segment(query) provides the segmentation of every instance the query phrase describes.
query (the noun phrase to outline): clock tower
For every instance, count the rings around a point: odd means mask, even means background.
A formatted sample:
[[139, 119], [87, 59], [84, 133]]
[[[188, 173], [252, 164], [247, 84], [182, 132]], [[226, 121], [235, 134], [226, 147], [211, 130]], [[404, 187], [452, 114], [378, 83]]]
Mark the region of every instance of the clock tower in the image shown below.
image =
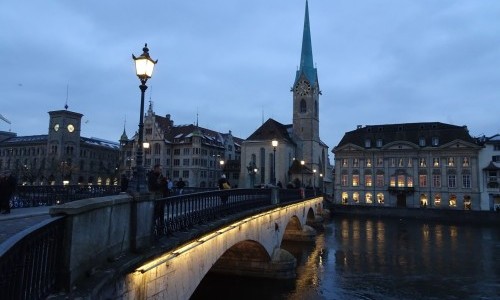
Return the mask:
[[293, 93], [293, 131], [298, 147], [297, 151], [298, 158], [305, 161], [310, 167], [319, 166], [320, 163], [318, 157], [321, 156], [322, 148], [319, 133], [319, 97], [321, 94], [318, 81], [317, 70], [314, 66], [313, 59], [310, 29], [309, 19], [308, 2], [306, 2], [300, 66], [296, 73], [295, 79], [291, 90]]

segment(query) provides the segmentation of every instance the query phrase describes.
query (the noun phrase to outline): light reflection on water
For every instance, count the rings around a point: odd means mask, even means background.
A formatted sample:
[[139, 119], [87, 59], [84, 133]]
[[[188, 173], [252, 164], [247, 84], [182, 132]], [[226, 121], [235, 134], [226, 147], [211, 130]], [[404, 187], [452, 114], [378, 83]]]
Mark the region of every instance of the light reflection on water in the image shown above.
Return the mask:
[[244, 279], [231, 277], [207, 276], [197, 292], [195, 299], [390, 299], [500, 299], [500, 228], [442, 224], [411, 220], [343, 217], [331, 220], [326, 226], [325, 231], [319, 234], [315, 244], [291, 243], [283, 243], [282, 247], [298, 258], [297, 279], [288, 282], [267, 280]]

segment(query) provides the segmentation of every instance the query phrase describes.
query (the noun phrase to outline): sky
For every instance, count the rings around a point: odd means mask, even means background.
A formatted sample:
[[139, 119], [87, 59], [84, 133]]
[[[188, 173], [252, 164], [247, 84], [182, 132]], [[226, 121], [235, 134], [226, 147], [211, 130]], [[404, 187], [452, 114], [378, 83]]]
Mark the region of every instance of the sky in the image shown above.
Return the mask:
[[[170, 114], [176, 125], [193, 124], [246, 139], [269, 117], [285, 124], [292, 124], [292, 86], [300, 60], [305, 0], [263, 0], [241, 1], [230, 0], [152, 1], [36, 1], [18, 0], [0, 2], [0, 114], [12, 123], [0, 121], [0, 131], [11, 131], [20, 136], [48, 133], [49, 111], [64, 109], [65, 102], [71, 111], [83, 113], [81, 136], [118, 141], [124, 129], [130, 138], [138, 128], [140, 103], [139, 81], [135, 74], [132, 55], [141, 55], [144, 43], [148, 43], [151, 57], [158, 60], [153, 76], [147, 83], [145, 111], [151, 101], [156, 115]], [[361, 125], [368, 125], [435, 121], [468, 127], [471, 136], [491, 136], [500, 132], [500, 0], [309, 0], [309, 7], [313, 54], [320, 85], [320, 137], [333, 150], [345, 133]]]

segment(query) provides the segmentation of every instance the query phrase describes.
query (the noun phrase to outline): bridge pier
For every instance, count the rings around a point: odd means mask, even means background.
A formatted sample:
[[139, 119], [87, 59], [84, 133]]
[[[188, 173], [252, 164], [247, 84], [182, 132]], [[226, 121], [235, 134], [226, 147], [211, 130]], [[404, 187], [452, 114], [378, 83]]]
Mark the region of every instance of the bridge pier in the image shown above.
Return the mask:
[[284, 234], [283, 239], [283, 240], [297, 242], [314, 242], [317, 234], [316, 230], [312, 227], [307, 225], [303, 225], [302, 229], [287, 229]]

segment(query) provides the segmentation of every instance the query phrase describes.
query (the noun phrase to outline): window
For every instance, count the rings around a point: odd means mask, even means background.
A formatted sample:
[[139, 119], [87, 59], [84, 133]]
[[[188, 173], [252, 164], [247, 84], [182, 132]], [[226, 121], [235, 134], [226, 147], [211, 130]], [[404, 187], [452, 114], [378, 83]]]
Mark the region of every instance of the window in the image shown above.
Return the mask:
[[426, 164], [426, 159], [424, 158], [420, 158], [419, 163], [419, 167], [424, 167], [428, 166]]
[[344, 186], [348, 186], [348, 176], [349, 175], [346, 174], [342, 175], [341, 181], [341, 185]]
[[175, 178], [179, 178], [179, 174], [180, 174], [178, 170], [174, 170], [173, 173], [173, 177]]
[[456, 176], [454, 175], [448, 175], [448, 187], [451, 188], [456, 188]]
[[436, 194], [434, 198], [434, 206], [439, 207], [441, 203], [441, 198], [440, 194]]
[[306, 102], [303, 98], [300, 102], [300, 112], [303, 113], [307, 112], [307, 107]]
[[342, 159], [342, 167], [348, 167], [348, 159]]
[[376, 183], [377, 187], [383, 187], [384, 185], [384, 175], [379, 174], [377, 175], [376, 176]]
[[439, 144], [439, 138], [437, 137], [433, 137], [432, 140], [432, 146], [438, 146]]
[[455, 162], [453, 157], [448, 157], [448, 159], [447, 163], [448, 167], [455, 167]]
[[427, 196], [426, 194], [421, 194], [420, 197], [420, 207], [426, 207], [428, 205], [428, 201]]
[[391, 167], [396, 167], [396, 159], [395, 158], [391, 158]]
[[469, 195], [465, 195], [464, 198], [463, 202], [464, 204], [464, 210], [471, 210], [471, 197]]
[[376, 147], [381, 148], [383, 144], [383, 143], [382, 139], [377, 139], [376, 143]]
[[146, 128], [145, 131], [146, 136], [147, 135], [151, 135], [152, 133], [152, 128]]
[[183, 178], [189, 178], [189, 170], [184, 170], [182, 174], [183, 174]]
[[183, 155], [190, 155], [190, 148], [183, 148]]
[[365, 199], [366, 203], [368, 204], [372, 204], [373, 202], [372, 198], [372, 194], [368, 192], [367, 194], [366, 192]]
[[348, 202], [348, 194], [347, 192], [343, 192], [342, 195], [342, 204], [347, 204]]
[[183, 166], [189, 166], [189, 159], [183, 159]]
[[159, 155], [161, 152], [161, 148], [160, 144], [156, 143], [154, 145], [154, 153], [155, 155]]
[[405, 187], [405, 176], [403, 175], [398, 175], [397, 178], [398, 183], [397, 181], [398, 188], [399, 187]]
[[408, 161], [407, 167], [411, 168], [412, 166], [412, 158], [409, 158]]
[[463, 175], [462, 180], [463, 184], [463, 188], [471, 188], [471, 180], [470, 175], [466, 174], [468, 175]]
[[441, 186], [441, 175], [433, 175], [433, 187], [440, 188]]
[[377, 157], [377, 167], [383, 167], [383, 158], [379, 157], [378, 159]]
[[427, 175], [419, 175], [419, 186], [422, 187], [426, 187], [427, 185]]
[[180, 159], [174, 159], [173, 161], [173, 165], [176, 166], [180, 166]]
[[174, 149], [173, 154], [176, 155], [180, 155], [180, 149]]
[[372, 185], [372, 175], [365, 175], [365, 186], [367, 187], [371, 187]]
[[390, 179], [390, 186], [392, 187], [396, 187], [396, 178], [395, 176], [391, 176]]
[[384, 194], [382, 193], [378, 193], [377, 196], [377, 202], [380, 204], [384, 204]]
[[402, 158], [400, 158], [398, 162], [398, 167], [403, 167], [404, 165], [404, 159]]
[[366, 161], [366, 167], [372, 167], [372, 162], [370, 158], [367, 158]]
[[358, 192], [354, 192], [353, 195], [353, 200], [355, 203], [359, 203], [359, 194]]
[[359, 159], [355, 158], [353, 160], [353, 167], [359, 167]]
[[449, 199], [449, 206], [451, 207], [455, 207], [457, 206], [456, 199], [456, 195], [452, 194]]
[[439, 167], [439, 158], [433, 158], [433, 167]]
[[365, 139], [365, 148], [370, 148], [371, 146], [371, 140], [369, 139]]
[[469, 167], [469, 158], [467, 157], [463, 157], [462, 166], [465, 167]]
[[352, 186], [359, 186], [359, 175], [355, 174], [353, 175], [352, 176]]
[[421, 137], [420, 139], [419, 137], [419, 146], [421, 147], [425, 147], [426, 145], [426, 143], [425, 138]]
[[413, 187], [413, 178], [412, 176], [408, 176], [406, 179], [407, 183], [407, 187]]

